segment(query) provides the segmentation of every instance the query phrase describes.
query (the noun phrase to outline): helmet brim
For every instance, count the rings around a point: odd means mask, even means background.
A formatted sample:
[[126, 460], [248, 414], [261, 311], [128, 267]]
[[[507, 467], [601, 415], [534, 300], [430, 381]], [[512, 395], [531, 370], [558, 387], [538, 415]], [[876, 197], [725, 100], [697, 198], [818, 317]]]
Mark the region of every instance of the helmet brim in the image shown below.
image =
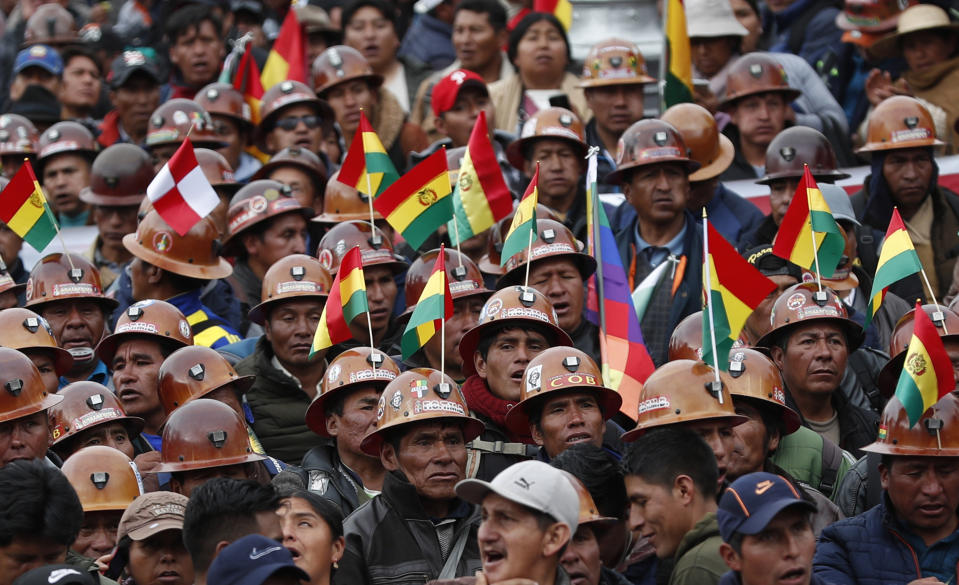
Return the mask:
[[143, 246], [136, 239], [136, 233], [124, 235], [122, 242], [126, 249], [135, 256], [158, 267], [180, 275], [199, 279], [210, 280], [225, 278], [231, 275], [233, 271], [232, 266], [226, 259], [218, 256], [218, 264], [211, 266], [204, 266], [177, 262]]
[[735, 152], [735, 147], [730, 139], [722, 134], [718, 134], [720, 152], [719, 156], [709, 164], [701, 167], [689, 175], [688, 180], [693, 182], [709, 180], [717, 177], [727, 170], [734, 160]]
[[517, 327], [533, 324], [544, 327], [553, 335], [553, 339], [549, 340], [551, 346], [575, 346], [569, 335], [562, 329], [549, 323], [541, 321], [534, 321], [530, 319], [498, 319], [474, 327], [465, 333], [461, 339], [459, 346], [460, 355], [463, 361], [463, 372], [467, 377], [476, 374], [474, 356], [481, 337], [490, 327], [508, 324]]
[[583, 386], [581, 387], [565, 387], [557, 391], [540, 393], [518, 403], [506, 413], [505, 422], [507, 429], [516, 436], [527, 436], [530, 432], [530, 423], [529, 412], [532, 406], [545, 402], [549, 398], [567, 392], [593, 392], [597, 395], [603, 414], [603, 420], [607, 421], [619, 411], [622, 405], [622, 396], [614, 390], [605, 387]]
[[486, 427], [482, 422], [472, 417], [452, 416], [444, 416], [425, 419], [407, 420], [401, 420], [387, 426], [373, 430], [362, 440], [360, 448], [366, 454], [378, 458], [386, 434], [391, 431], [412, 424], [426, 422], [447, 422], [455, 424], [463, 423], [464, 442], [468, 442], [480, 436]]

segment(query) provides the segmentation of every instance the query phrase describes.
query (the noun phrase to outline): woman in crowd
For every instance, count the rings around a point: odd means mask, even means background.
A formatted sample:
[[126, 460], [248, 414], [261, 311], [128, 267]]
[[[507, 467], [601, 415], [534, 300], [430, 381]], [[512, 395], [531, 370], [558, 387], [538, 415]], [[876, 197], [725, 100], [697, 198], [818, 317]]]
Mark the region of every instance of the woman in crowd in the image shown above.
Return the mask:
[[310, 575], [310, 580], [306, 585], [330, 585], [332, 574], [344, 552], [345, 542], [343, 531], [343, 518], [341, 512], [327, 499], [306, 490], [297, 490], [281, 501], [277, 513], [280, 517], [283, 538], [282, 543], [292, 554], [295, 564]]

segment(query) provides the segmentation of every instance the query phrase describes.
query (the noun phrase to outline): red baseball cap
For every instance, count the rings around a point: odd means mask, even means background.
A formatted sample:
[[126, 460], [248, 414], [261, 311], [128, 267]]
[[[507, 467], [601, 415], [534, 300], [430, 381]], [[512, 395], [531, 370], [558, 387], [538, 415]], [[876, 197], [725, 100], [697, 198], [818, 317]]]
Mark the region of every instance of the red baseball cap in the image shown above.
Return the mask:
[[463, 69], [459, 69], [450, 73], [435, 84], [432, 91], [431, 103], [434, 116], [439, 116], [453, 107], [460, 91], [468, 85], [474, 85], [481, 88], [488, 97], [488, 90], [485, 81], [477, 73]]

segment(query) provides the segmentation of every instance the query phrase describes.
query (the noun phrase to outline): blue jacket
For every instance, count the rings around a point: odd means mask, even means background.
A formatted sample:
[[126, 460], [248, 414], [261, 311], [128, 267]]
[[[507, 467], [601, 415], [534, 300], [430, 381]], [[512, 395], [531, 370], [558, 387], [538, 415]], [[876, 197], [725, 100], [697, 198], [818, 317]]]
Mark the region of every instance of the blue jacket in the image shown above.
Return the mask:
[[[457, 58], [451, 42], [452, 26], [428, 14], [422, 14], [416, 17], [404, 38], [398, 55], [409, 57], [427, 65], [434, 71], [440, 71], [451, 64]], [[417, 88], [412, 88], [411, 92], [415, 92]]]
[[238, 342], [242, 339], [238, 332], [201, 302], [200, 289], [196, 289], [168, 299], [166, 301], [175, 306], [183, 313], [192, 329], [195, 345], [206, 346], [215, 349], [230, 344]]
[[[857, 516], [839, 521], [825, 528], [820, 537], [814, 559], [814, 573], [829, 585], [890, 585], [905, 584], [922, 577], [917, 550], [907, 542], [904, 526], [894, 517], [887, 495], [885, 493], [880, 504]], [[955, 575], [956, 566], [947, 567], [949, 573]]]
[[763, 21], [764, 35], [770, 52], [791, 53], [789, 43], [793, 25], [800, 20], [806, 11], [816, 11], [805, 28], [797, 54], [808, 62], [815, 69], [819, 59], [829, 52], [837, 53], [842, 44], [841, 37], [843, 31], [836, 26], [835, 19], [840, 10], [840, 2], [832, 2], [822, 3], [817, 0], [798, 0], [777, 15], [768, 10], [763, 13]]

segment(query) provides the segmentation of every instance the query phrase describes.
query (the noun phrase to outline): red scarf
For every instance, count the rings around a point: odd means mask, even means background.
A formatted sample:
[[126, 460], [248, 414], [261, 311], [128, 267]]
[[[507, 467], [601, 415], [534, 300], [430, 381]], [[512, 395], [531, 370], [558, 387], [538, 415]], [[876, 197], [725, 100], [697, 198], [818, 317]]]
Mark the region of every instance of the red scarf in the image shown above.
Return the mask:
[[466, 379], [461, 388], [466, 398], [469, 408], [492, 420], [502, 430], [514, 440], [532, 444], [532, 438], [528, 436], [518, 437], [507, 429], [505, 420], [507, 412], [514, 407], [516, 403], [502, 399], [494, 395], [488, 387], [485, 380], [475, 374]]

